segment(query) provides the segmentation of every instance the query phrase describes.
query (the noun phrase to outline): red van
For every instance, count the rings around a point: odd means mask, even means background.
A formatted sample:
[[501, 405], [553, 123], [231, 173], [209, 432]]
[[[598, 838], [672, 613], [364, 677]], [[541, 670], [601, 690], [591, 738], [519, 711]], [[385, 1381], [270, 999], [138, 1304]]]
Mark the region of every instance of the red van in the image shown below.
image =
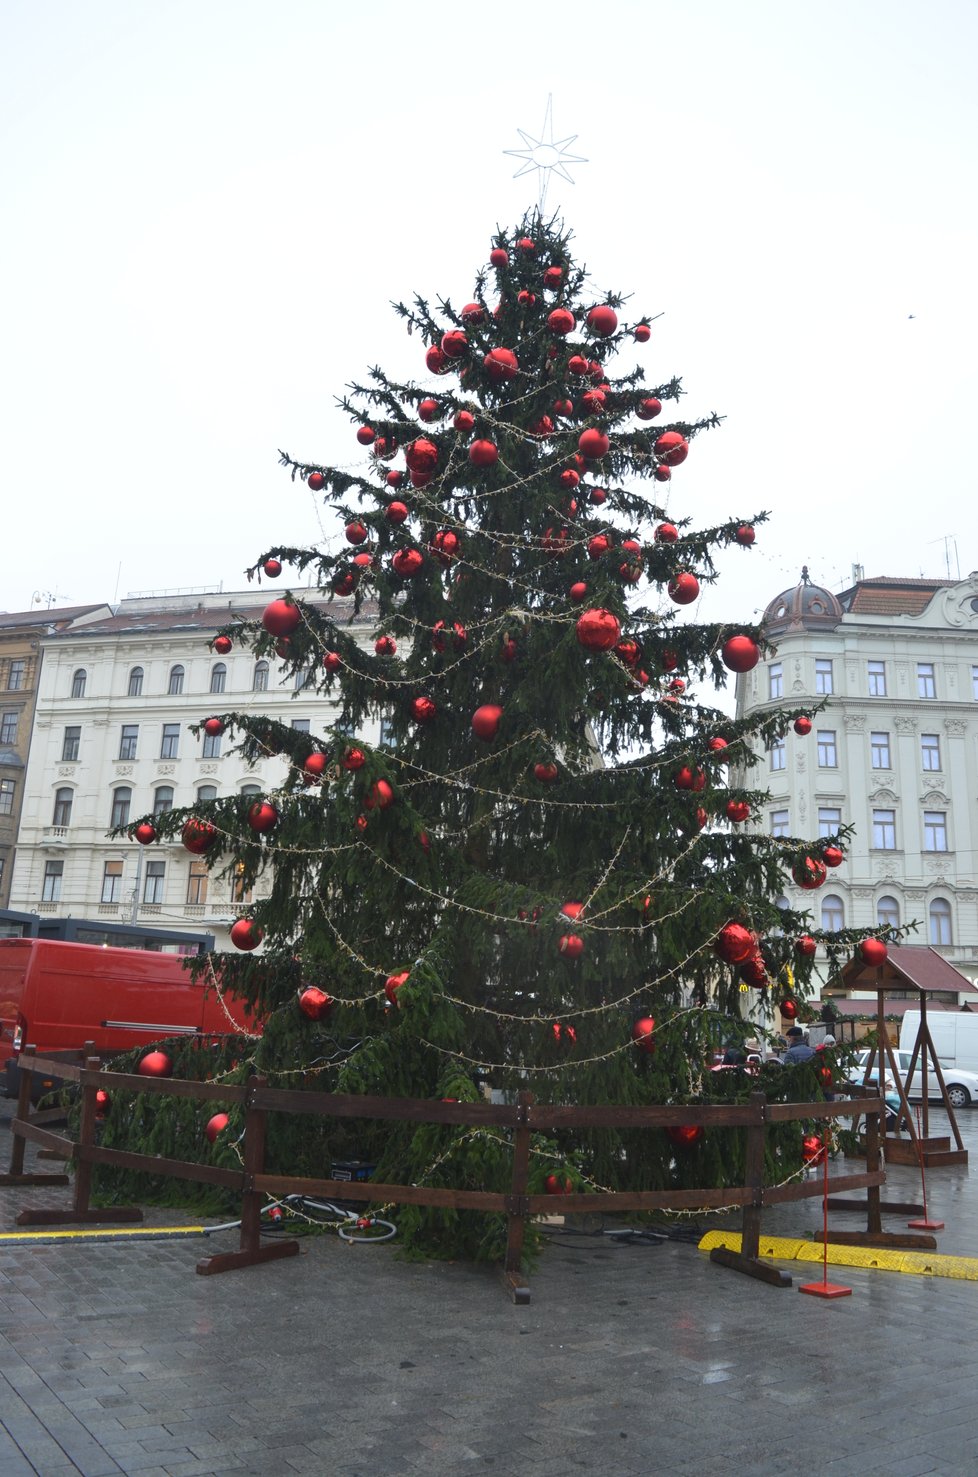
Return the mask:
[[242, 1002], [228, 994], [222, 995], [203, 977], [192, 979], [179, 956], [152, 951], [92, 945], [46, 939], [0, 938], [0, 1064], [8, 1096], [16, 1095], [18, 1081], [17, 1056], [28, 1045], [42, 1056], [74, 1058], [87, 1041], [94, 1042], [96, 1054], [106, 1057], [171, 1036], [214, 1036], [261, 1029], [248, 1017]]

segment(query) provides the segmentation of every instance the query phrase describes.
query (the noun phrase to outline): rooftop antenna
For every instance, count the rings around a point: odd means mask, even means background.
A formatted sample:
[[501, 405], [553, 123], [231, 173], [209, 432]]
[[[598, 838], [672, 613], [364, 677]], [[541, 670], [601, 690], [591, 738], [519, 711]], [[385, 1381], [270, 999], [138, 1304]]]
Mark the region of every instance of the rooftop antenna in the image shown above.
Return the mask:
[[588, 159], [568, 152], [569, 147], [576, 141], [577, 135], [571, 135], [559, 141], [554, 138], [552, 110], [552, 94], [548, 94], [545, 115], [539, 138], [534, 137], [522, 129], [516, 129], [526, 146], [522, 149], [507, 149], [504, 154], [522, 159], [522, 164], [513, 177], [517, 178], [534, 170], [538, 171], [538, 212], [543, 216], [551, 174], [557, 173], [570, 184], [575, 183], [566, 166], [570, 163], [586, 163]]
[[947, 579], [951, 579], [950, 547], [953, 545], [955, 557], [956, 577], [960, 581], [960, 566], [955, 535], [948, 534], [929, 542], [934, 543], [944, 543], [944, 556]]
[[31, 601], [31, 605], [44, 603], [47, 609], [50, 609], [57, 599], [70, 597], [59, 596], [57, 592], [43, 591], [36, 591], [32, 593]]

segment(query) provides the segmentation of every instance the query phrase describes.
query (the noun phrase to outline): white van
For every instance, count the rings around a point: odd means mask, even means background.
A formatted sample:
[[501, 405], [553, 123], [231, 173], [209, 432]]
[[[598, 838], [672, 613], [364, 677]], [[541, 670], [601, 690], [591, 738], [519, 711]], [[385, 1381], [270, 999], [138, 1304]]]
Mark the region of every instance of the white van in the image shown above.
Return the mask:
[[[978, 1073], [978, 1014], [949, 1010], [930, 1009], [927, 1013], [928, 1026], [937, 1056], [943, 1068], [955, 1068], [962, 1072]], [[899, 1045], [900, 1052], [912, 1052], [920, 1023], [920, 1011], [908, 1010], [903, 1017]]]

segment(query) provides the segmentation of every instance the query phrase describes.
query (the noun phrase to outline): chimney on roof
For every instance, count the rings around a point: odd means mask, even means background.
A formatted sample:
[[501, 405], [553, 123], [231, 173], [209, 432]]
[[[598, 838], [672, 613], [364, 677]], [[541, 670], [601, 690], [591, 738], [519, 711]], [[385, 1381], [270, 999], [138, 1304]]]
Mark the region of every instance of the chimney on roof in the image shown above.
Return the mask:
[[854, 562], [851, 567], [853, 584], [857, 583], [865, 578], [864, 566]]

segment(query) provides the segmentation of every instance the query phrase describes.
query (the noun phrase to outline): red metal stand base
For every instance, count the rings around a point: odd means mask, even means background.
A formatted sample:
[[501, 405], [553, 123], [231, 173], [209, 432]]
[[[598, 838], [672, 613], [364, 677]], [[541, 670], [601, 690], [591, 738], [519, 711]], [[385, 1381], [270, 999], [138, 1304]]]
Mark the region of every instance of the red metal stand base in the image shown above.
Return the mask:
[[799, 1285], [799, 1292], [827, 1299], [833, 1299], [851, 1295], [853, 1289], [837, 1284], [824, 1281], [820, 1282]]
[[934, 1231], [943, 1230], [945, 1227], [945, 1222], [924, 1217], [922, 1218], [914, 1219], [907, 1222], [908, 1228], [919, 1230]]

